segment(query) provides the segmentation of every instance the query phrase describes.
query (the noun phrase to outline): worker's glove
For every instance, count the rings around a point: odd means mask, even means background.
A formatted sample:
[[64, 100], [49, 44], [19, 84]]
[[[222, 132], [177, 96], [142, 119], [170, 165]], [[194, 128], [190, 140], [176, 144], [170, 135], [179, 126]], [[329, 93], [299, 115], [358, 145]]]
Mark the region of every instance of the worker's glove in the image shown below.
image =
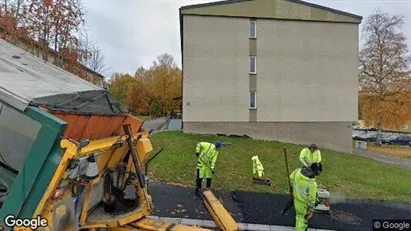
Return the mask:
[[196, 153], [196, 156], [199, 157], [199, 153]]

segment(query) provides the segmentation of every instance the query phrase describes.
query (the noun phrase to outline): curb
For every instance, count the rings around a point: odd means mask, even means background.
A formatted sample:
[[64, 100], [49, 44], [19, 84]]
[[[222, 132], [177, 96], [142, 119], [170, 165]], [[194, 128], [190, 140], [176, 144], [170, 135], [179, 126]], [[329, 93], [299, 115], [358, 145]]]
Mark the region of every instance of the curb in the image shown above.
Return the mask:
[[[190, 226], [198, 226], [206, 228], [217, 228], [217, 226], [214, 221], [206, 220], [192, 219], [178, 218], [164, 217], [152, 216], [148, 216], [148, 218], [156, 220], [157, 219], [162, 220], [173, 223], [185, 225]], [[240, 230], [257, 231], [295, 231], [295, 227], [286, 226], [266, 225], [261, 224], [241, 223], [237, 223], [238, 226]], [[332, 231], [334, 230], [316, 229], [309, 228], [308, 231]]]

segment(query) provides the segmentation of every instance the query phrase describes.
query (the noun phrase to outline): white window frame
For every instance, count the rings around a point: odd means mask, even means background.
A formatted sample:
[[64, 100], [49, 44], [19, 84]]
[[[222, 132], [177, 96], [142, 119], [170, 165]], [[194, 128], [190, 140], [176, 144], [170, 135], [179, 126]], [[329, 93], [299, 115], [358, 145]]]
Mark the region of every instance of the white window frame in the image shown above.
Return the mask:
[[[257, 109], [257, 92], [255, 91], [250, 91], [249, 94], [249, 109]], [[254, 107], [251, 107], [251, 98], [253, 92], [254, 94], [254, 103], [255, 103]]]
[[[257, 39], [257, 21], [255, 20], [250, 20], [249, 23], [249, 38], [255, 39], [256, 37]], [[254, 36], [252, 36], [252, 35], [251, 31], [252, 33], [251, 26], [253, 23], [254, 25]]]
[[[249, 74], [257, 74], [257, 57], [255, 56], [249, 56]], [[254, 72], [251, 71], [251, 63], [253, 59], [255, 60], [254, 63]]]

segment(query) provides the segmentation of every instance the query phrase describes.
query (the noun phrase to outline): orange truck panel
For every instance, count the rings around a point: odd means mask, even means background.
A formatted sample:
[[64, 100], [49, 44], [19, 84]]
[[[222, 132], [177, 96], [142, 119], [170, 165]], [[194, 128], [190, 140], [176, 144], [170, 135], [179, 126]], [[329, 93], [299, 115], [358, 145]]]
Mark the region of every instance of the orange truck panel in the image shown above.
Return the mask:
[[129, 115], [87, 115], [70, 113], [56, 112], [50, 111], [48, 112], [66, 122], [67, 122], [68, 126], [64, 135], [65, 140], [70, 138], [74, 140], [79, 141], [86, 139], [94, 140], [99, 139], [120, 135], [124, 135], [123, 124], [130, 124], [133, 134], [135, 134], [139, 131], [141, 127], [143, 122], [136, 118]]

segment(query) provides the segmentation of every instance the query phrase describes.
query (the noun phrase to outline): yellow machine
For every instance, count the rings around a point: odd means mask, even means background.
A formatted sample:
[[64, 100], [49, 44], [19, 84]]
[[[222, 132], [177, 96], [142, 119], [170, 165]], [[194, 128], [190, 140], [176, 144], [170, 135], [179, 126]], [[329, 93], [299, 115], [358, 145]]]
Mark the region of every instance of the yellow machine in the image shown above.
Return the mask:
[[[158, 220], [149, 220], [148, 215], [152, 214], [154, 206], [149, 191], [149, 183], [144, 172], [150, 159], [155, 156], [150, 138], [150, 133], [142, 129], [143, 122], [132, 116], [107, 90], [92, 84], [44, 61], [0, 39], [0, 73], [2, 80], [0, 87], [0, 219], [0, 231], [21, 230], [65, 231], [96, 230], [103, 231], [152, 230], [156, 231], [167, 230], [206, 230], [201, 228], [168, 223]], [[221, 230], [237, 230], [235, 222], [218, 200], [217, 201], [209, 190], [204, 196], [206, 205]]]
[[[54, 175], [32, 218], [47, 219], [47, 227], [38, 227], [39, 231], [47, 231], [104, 230], [110, 231], [147, 230], [159, 231], [163, 230], [178, 231], [198, 231], [207, 229], [176, 224], [145, 218], [153, 212], [153, 206], [151, 197], [148, 193], [148, 184], [143, 173], [142, 168], [152, 153], [153, 149], [148, 132], [144, 131], [132, 135], [130, 125], [124, 125], [125, 135], [90, 141], [86, 140], [79, 142], [67, 139], [62, 139], [60, 145], [65, 151]], [[211, 191], [206, 191], [204, 195], [206, 207], [211, 213], [218, 226], [223, 230], [238, 230], [237, 225], [229, 214], [214, 196]], [[31, 230], [36, 227], [15, 227], [14, 230]]]

